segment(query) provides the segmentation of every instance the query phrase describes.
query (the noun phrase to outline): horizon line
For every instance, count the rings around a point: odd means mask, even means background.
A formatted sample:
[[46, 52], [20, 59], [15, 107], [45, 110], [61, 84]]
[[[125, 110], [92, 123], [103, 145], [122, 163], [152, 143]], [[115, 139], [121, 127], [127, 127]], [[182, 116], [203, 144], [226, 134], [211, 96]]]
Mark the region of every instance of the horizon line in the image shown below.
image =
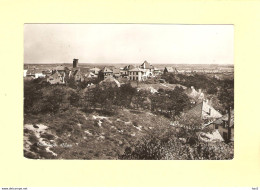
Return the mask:
[[[153, 63], [149, 62], [152, 64], [182, 64], [197, 65], [207, 64], [208, 65], [234, 65], [234, 63]], [[126, 63], [111, 63], [113, 62], [109, 63], [108, 62], [106, 63], [78, 63], [79, 65], [84, 64], [101, 64], [99, 65], [104, 64], [141, 64], [144, 62], [139, 63], [141, 62], [136, 63], [138, 62]], [[71, 62], [54, 62], [50, 63], [44, 62], [46, 63], [23, 63], [26, 64], [74, 64]]]

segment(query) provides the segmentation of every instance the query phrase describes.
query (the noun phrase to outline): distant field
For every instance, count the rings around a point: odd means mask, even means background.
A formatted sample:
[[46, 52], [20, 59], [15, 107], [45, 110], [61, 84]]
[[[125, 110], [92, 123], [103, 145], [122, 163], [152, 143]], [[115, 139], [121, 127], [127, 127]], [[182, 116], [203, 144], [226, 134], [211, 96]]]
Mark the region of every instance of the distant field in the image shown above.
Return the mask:
[[[154, 64], [152, 65], [156, 67], [161, 70], [162, 70], [166, 67], [174, 67], [177, 69], [203, 69], [234, 69], [234, 65], [228, 64], [184, 64]], [[95, 67], [102, 68], [106, 66], [114, 66], [119, 68], [124, 67], [131, 64], [131, 65], [138, 66], [142, 64], [143, 63], [129, 63], [115, 64], [111, 63], [103, 64], [105, 63], [100, 64], [88, 63], [79, 63], [79, 67], [88, 67], [90, 68]], [[27, 68], [29, 65], [29, 68], [46, 69], [50, 69], [55, 67], [59, 65], [63, 65], [68, 67], [72, 67], [72, 63], [53, 63], [47, 64], [49, 63], [43, 64], [37, 64], [29, 63], [31, 64], [25, 63], [23, 68]]]

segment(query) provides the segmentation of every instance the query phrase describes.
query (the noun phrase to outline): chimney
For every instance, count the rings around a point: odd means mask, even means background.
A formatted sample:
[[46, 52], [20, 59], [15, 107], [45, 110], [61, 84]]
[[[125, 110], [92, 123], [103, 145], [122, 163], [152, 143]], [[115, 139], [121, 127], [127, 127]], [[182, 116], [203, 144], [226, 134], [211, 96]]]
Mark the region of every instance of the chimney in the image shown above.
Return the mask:
[[78, 59], [73, 59], [73, 68], [79, 67], [78, 66]]

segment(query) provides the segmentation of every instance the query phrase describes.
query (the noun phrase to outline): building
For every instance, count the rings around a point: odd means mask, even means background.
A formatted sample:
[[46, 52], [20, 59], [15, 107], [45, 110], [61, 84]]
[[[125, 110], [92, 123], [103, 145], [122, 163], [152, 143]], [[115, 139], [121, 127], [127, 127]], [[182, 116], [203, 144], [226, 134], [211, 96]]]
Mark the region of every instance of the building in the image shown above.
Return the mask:
[[191, 100], [191, 103], [195, 104], [196, 102], [200, 102], [205, 99], [203, 98], [205, 97], [203, 92], [199, 88], [197, 92], [193, 86], [190, 87], [192, 88], [187, 88], [185, 91], [188, 96]]
[[104, 67], [104, 68], [100, 70], [99, 75], [98, 74], [99, 79], [103, 80], [110, 76], [113, 76], [113, 71], [107, 67]]
[[24, 68], [23, 76], [26, 77], [27, 75], [27, 71], [29, 70], [25, 69]]
[[149, 63], [146, 61], [145, 60], [143, 64], [138, 67], [143, 70], [144, 74], [147, 78], [153, 77], [154, 75], [154, 66], [153, 66]]
[[80, 59], [73, 59], [73, 68], [78, 68], [78, 60]]
[[230, 114], [231, 114], [230, 123], [229, 128], [228, 125], [228, 114], [226, 114], [222, 117], [213, 122], [213, 128], [218, 130], [220, 134], [226, 142], [227, 141], [234, 141], [234, 110], [232, 110]]
[[44, 70], [46, 71], [42, 71], [42, 72], [45, 76], [46, 77], [51, 75], [52, 74], [52, 70]]
[[114, 68], [112, 69], [113, 73], [113, 77], [116, 78], [120, 78], [121, 77], [121, 73], [119, 68]]
[[80, 70], [79, 68], [79, 70], [75, 70], [73, 73], [73, 75], [72, 75], [75, 81], [80, 82], [84, 81], [84, 77]]
[[115, 77], [109, 76], [107, 77], [98, 84], [103, 88], [115, 87], [119, 87], [122, 85], [118, 82], [120, 81], [118, 81], [114, 78]]
[[128, 65], [126, 66], [125, 66], [121, 72], [121, 76], [124, 77], [128, 78], [129, 74], [129, 70], [136, 68], [132, 65]]
[[33, 77], [35, 79], [39, 78], [43, 78], [47, 75], [43, 74], [42, 70], [41, 70], [34, 68], [32, 69], [28, 69], [26, 72], [26, 76], [31, 77]]
[[222, 116], [222, 114], [220, 113], [211, 106], [209, 105], [207, 100], [204, 100], [202, 101], [194, 106], [194, 107], [187, 111], [188, 114], [191, 114], [201, 118], [203, 121], [204, 119], [204, 123], [208, 125], [210, 123], [211, 123], [217, 119], [221, 118]]
[[169, 73], [178, 73], [177, 69], [175, 67], [175, 69], [172, 67], [165, 67], [164, 72], [163, 70], [164, 74]]
[[65, 75], [64, 73], [62, 74], [57, 71], [55, 72], [51, 75], [47, 77], [47, 82], [49, 82], [51, 84], [65, 84], [65, 79], [64, 81]]
[[84, 76], [85, 79], [97, 78], [98, 76], [92, 72], [87, 72]]
[[89, 71], [95, 74], [96, 75], [98, 75], [100, 71], [100, 69], [96, 67], [94, 67], [89, 70]]
[[161, 72], [158, 68], [154, 67], [154, 75], [156, 76], [161, 74]]
[[133, 69], [132, 69], [128, 71], [129, 74], [128, 78], [129, 76], [129, 80], [138, 81], [142, 81], [146, 79], [147, 78], [145, 74], [146, 74], [144, 70], [139, 68], [135, 68]]

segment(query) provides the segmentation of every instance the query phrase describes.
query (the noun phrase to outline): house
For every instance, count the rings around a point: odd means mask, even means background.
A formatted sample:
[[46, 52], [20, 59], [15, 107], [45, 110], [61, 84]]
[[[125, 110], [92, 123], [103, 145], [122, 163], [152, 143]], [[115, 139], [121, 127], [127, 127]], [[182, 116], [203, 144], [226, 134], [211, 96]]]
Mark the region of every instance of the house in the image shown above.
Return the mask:
[[117, 81], [114, 77], [110, 76], [107, 77], [98, 84], [103, 88], [104, 86], [104, 88], [109, 87], [119, 87], [121, 86], [119, 82], [120, 81]]
[[145, 71], [143, 69], [137, 68], [133, 68], [135, 69], [132, 69], [128, 71], [129, 75], [129, 80], [140, 81], [142, 81], [146, 79], [147, 78], [145, 74]]
[[46, 75], [41, 72], [36, 72], [35, 74], [35, 78], [45, 78]]
[[74, 71], [72, 77], [73, 75], [74, 80], [78, 82], [79, 80], [80, 82], [84, 81], [84, 77], [81, 72], [80, 70], [81, 69], [77, 70]]
[[154, 75], [156, 76], [161, 74], [161, 72], [158, 68], [154, 67]]
[[25, 69], [24, 68], [23, 76], [26, 77], [27, 75], [27, 71], [29, 70]]
[[234, 111], [233, 109], [230, 113], [231, 115], [229, 128], [228, 125], [228, 114], [226, 114], [222, 117], [218, 119], [215, 121], [214, 121], [213, 125], [214, 129], [217, 129], [225, 141], [234, 141]]
[[202, 102], [200, 101], [204, 100], [204, 94], [201, 90], [200, 88], [197, 92], [193, 86], [190, 87], [192, 88], [187, 88], [186, 91], [186, 95], [187, 93], [188, 97], [190, 97], [192, 101], [191, 103]]
[[129, 75], [129, 70], [136, 68], [132, 65], [128, 65], [124, 67], [122, 71], [121, 69], [121, 76], [124, 77], [128, 77]]
[[43, 78], [47, 75], [43, 74], [42, 70], [40, 70], [35, 68], [33, 69], [28, 69], [26, 73], [26, 76], [31, 77], [33, 77], [35, 79], [39, 78]]
[[222, 117], [222, 114], [220, 113], [211, 106], [209, 105], [207, 100], [204, 100], [202, 101], [194, 106], [194, 107], [187, 111], [188, 114], [191, 114], [201, 118], [206, 123], [211, 123], [213, 121]]
[[169, 73], [178, 73], [177, 69], [175, 67], [175, 69], [172, 67], [165, 67], [164, 72], [163, 70], [164, 74]]
[[58, 65], [60, 66], [54, 67], [56, 68], [52, 70], [57, 71], [60, 73], [65, 72], [65, 67], [62, 65]]
[[51, 75], [52, 73], [52, 71], [50, 70], [44, 70], [46, 71], [42, 71], [42, 72], [46, 77]]
[[96, 75], [98, 75], [100, 71], [100, 69], [96, 67], [94, 67], [89, 70], [89, 71], [95, 74]]
[[97, 78], [97, 75], [92, 72], [88, 72], [84, 75], [85, 79]]
[[113, 73], [113, 77], [116, 78], [122, 77], [121, 76], [120, 69], [118, 68], [114, 68], [112, 69]]
[[149, 63], [147, 61], [143, 61], [145, 62], [140, 66], [138, 67], [144, 71], [144, 75], [148, 78], [149, 78], [154, 76], [154, 66], [153, 66]]
[[64, 84], [65, 82], [64, 77], [65, 79], [65, 75], [63, 72], [62, 74], [57, 71], [55, 72], [51, 75], [47, 77], [47, 82], [49, 82], [51, 84]]
[[104, 67], [104, 68], [100, 70], [99, 75], [98, 74], [99, 79], [103, 80], [110, 76], [113, 76], [113, 71], [107, 67]]

